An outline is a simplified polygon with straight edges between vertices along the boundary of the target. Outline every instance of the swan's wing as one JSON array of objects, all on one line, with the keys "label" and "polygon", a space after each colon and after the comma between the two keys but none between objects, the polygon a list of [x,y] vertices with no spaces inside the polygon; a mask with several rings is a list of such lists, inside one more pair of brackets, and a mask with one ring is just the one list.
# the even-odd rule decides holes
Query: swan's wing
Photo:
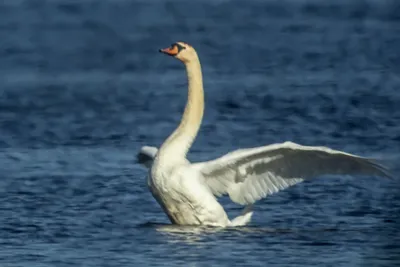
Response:
[{"label": "swan's wing", "polygon": [[156,147],[148,146],[143,146],[140,150],[137,155],[137,162],[148,168],[150,168],[153,162],[154,158],[157,153],[158,149]]},{"label": "swan's wing", "polygon": [[389,172],[383,167],[379,165],[371,159],[364,158],[331,149],[324,147],[316,147],[304,146],[289,142],[256,148],[237,150],[215,160],[192,165],[203,174],[206,183],[215,195],[220,196],[227,193],[233,201],[240,204],[251,204],[260,199],[307,179],[328,174],[357,175],[368,175],[390,177]]}]

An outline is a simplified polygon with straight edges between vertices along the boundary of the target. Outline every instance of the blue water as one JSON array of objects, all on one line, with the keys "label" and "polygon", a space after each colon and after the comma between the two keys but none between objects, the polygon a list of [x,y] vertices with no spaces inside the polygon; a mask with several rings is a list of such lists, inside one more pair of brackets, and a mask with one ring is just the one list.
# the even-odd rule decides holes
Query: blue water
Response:
[{"label": "blue water", "polygon": [[[0,5],[0,266],[312,266],[400,266],[400,184],[398,163],[400,159],[400,4],[396,1],[256,1],[205,1],[52,0],[4,0]],[[372,177],[326,177],[302,183],[258,202],[252,223],[247,227],[223,230],[172,226],[147,189],[145,179],[146,171],[134,161],[136,154],[142,145],[159,146],[179,122],[187,94],[184,68],[179,62],[158,53],[158,49],[180,40],[187,42],[196,48],[202,62],[206,95],[206,112],[202,128],[189,156],[192,161],[211,159],[238,148],[252,147],[289,140],[306,145],[321,145],[379,159],[390,168],[395,178],[391,180]],[[231,218],[240,212],[240,207],[223,197],[222,201]]]}]

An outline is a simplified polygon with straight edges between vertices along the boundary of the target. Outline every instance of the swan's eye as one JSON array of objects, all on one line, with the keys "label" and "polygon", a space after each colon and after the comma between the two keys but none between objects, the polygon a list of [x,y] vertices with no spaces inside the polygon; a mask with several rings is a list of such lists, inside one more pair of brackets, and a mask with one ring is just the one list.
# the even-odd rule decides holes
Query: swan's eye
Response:
[{"label": "swan's eye", "polygon": [[173,44],[177,47],[178,51],[178,53],[183,50],[187,48],[186,47],[179,44],[180,43],[178,43]]}]

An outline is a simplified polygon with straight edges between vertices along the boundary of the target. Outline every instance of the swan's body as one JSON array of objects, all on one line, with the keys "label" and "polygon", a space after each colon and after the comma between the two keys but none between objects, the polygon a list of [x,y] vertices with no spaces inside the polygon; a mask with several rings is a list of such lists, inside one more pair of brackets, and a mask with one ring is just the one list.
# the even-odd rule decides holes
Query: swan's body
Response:
[{"label": "swan's body", "polygon": [[[387,170],[371,160],[324,147],[313,147],[303,146],[288,142],[255,148],[237,150],[213,161],[192,164],[186,159],[186,155],[200,127],[204,109],[204,100],[201,67],[195,48],[180,42],[160,51],[177,58],[185,64],[188,75],[189,87],[188,100],[183,117],[179,126],[162,145],[158,151],[153,147],[143,147],[139,155],[139,161],[150,169],[148,180],[148,185],[152,194],[165,211],[172,223],[183,225],[237,226],[246,224],[251,220],[253,203],[262,198],[307,179],[326,174],[371,175],[389,177]],[[231,221],[216,198],[227,193],[232,201],[246,206],[242,214]]]}]

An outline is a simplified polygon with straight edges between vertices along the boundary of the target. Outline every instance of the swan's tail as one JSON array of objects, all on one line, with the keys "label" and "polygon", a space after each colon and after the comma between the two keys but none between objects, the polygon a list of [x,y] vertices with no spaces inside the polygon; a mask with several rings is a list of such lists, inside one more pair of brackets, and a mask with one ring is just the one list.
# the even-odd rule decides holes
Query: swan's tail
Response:
[{"label": "swan's tail", "polygon": [[242,212],[240,216],[238,216],[235,218],[230,222],[230,226],[243,226],[249,223],[253,214],[253,205],[247,205]]}]

